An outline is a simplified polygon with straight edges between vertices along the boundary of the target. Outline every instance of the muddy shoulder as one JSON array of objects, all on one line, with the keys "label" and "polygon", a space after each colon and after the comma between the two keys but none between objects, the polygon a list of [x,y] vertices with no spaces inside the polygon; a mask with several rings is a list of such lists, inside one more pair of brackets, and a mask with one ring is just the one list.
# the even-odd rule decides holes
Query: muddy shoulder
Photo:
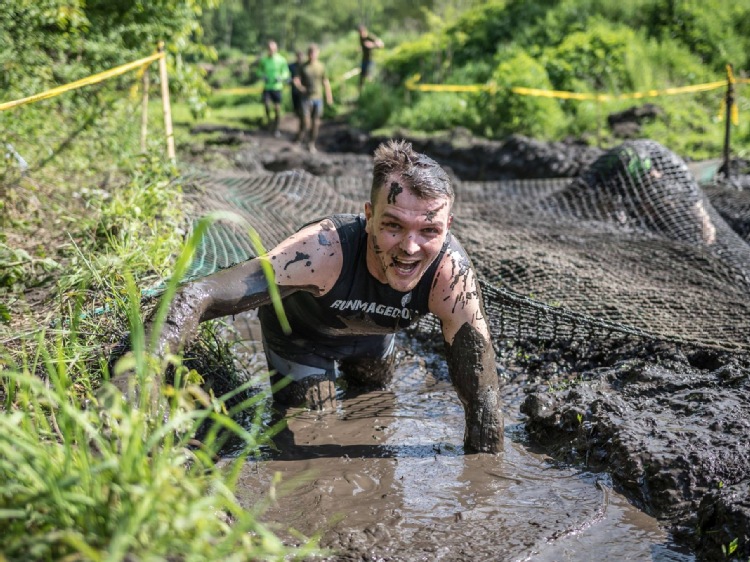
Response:
[{"label": "muddy shoulder", "polygon": [[[669,528],[680,542],[690,546],[701,560],[750,558],[750,355],[730,349],[700,348],[692,345],[639,340],[623,341],[555,342],[515,341],[497,356],[505,386],[514,386],[530,439],[560,461],[610,473],[616,486],[631,502]],[[294,122],[288,119],[282,125],[282,138],[247,131],[223,130],[209,143],[203,143],[190,151],[200,166],[212,161],[218,152],[237,169],[260,174],[301,168],[314,175],[368,178],[372,170],[370,155],[383,139],[354,130],[340,122],[325,122],[322,127],[316,154],[293,142]],[[433,157],[459,179],[475,181],[561,177],[575,177],[603,151],[580,142],[546,143],[518,136],[502,141],[477,140],[461,129],[432,139],[411,139],[416,149]],[[748,177],[738,179],[750,186]]]}]

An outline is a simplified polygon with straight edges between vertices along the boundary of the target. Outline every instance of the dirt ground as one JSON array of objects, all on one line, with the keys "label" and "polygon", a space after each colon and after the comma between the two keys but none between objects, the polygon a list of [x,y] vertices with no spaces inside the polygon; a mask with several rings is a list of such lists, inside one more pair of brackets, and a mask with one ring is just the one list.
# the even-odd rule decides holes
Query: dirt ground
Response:
[{"label": "dirt ground", "polygon": [[[588,342],[530,341],[498,342],[498,370],[506,389],[506,450],[499,458],[461,455],[458,405],[438,361],[419,363],[430,350],[429,342],[415,355],[407,350],[401,381],[386,393],[354,397],[342,395],[338,412],[322,419],[305,412],[295,419],[281,452],[247,468],[242,484],[249,505],[263,497],[277,471],[301,482],[299,487],[269,504],[268,521],[284,522],[306,535],[320,531],[323,545],[339,550],[332,559],[383,560],[523,560],[579,560],[601,558],[667,560],[748,558],[750,551],[750,358],[744,353],[654,341]],[[370,154],[379,141],[333,121],[323,125],[316,155],[292,141],[296,122],[287,115],[279,139],[267,133],[222,129],[192,149],[192,165],[219,169],[228,165],[255,174],[301,169],[318,176],[367,176],[371,170]],[[434,157],[460,179],[480,180],[575,176],[602,152],[598,149],[563,143],[545,144],[515,136],[504,143],[478,140],[459,131],[440,139],[414,140],[415,147]]]}]

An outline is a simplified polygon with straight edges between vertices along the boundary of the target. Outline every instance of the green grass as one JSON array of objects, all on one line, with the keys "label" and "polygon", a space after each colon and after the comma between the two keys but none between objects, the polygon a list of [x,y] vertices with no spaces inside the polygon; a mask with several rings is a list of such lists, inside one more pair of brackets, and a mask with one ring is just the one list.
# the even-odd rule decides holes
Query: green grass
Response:
[{"label": "green grass", "polygon": [[[31,165],[23,175],[12,161],[2,161],[0,185],[4,201],[0,242],[0,270],[13,263],[13,277],[2,277],[0,320],[0,518],[3,560],[221,560],[288,559],[312,551],[312,542],[297,551],[290,550],[262,526],[253,507],[240,505],[233,492],[241,463],[271,437],[261,422],[265,394],[248,390],[259,385],[257,379],[219,398],[201,388],[202,373],[187,368],[179,358],[158,358],[149,353],[141,315],[141,289],[171,276],[176,280],[198,241],[194,237],[181,252],[186,225],[177,170],[166,157],[160,100],[152,99],[149,114],[149,138],[146,154],[140,150],[140,115],[137,100],[121,100],[121,91],[88,116],[67,102],[41,104],[2,118],[8,138]],[[130,373],[139,390],[137,400],[126,400],[120,390],[106,383],[110,373],[109,357],[115,343],[126,331],[131,334],[132,350],[114,365],[112,374]],[[228,436],[244,444],[244,453],[220,469],[213,460]],[[234,420],[240,411],[251,412],[252,423],[242,428]],[[45,296],[36,304],[24,302],[32,288]],[[189,141],[185,129],[175,129],[178,146]]]},{"label": "green grass", "polygon": [[[173,114],[173,121],[176,128],[183,128],[187,130],[197,125],[204,124],[209,124],[230,127],[240,129],[249,129],[254,128],[265,119],[264,107],[260,102],[258,95],[247,96],[221,95],[211,99],[204,114],[198,118],[194,117],[186,103],[175,103],[172,108]],[[219,99],[221,103],[214,102]]]},{"label": "green grass", "polygon": [[[254,379],[218,398],[200,388],[201,374],[187,369],[179,358],[153,356],[154,340],[148,340],[140,310],[140,293],[133,278],[125,274],[123,282],[94,270],[91,275],[104,283],[96,292],[113,295],[112,308],[108,315],[84,318],[80,306],[73,306],[55,332],[40,331],[15,353],[0,353],[0,521],[4,528],[3,555],[12,560],[218,560],[285,559],[315,552],[313,541],[296,550],[286,547],[258,522],[257,513],[240,505],[233,492],[243,461],[271,439],[261,420],[268,392],[242,393],[260,384]],[[127,389],[97,382],[110,371],[88,334],[104,331],[107,316],[127,316],[132,349],[115,363],[111,375],[127,377]],[[171,297],[203,233],[213,220],[233,218],[220,215],[202,220],[184,247],[150,330],[155,338]],[[229,433],[244,443],[244,452],[221,469],[214,462]],[[246,429],[233,420],[242,411],[252,411],[254,421]],[[193,438],[200,433],[202,441],[196,446]]]}]

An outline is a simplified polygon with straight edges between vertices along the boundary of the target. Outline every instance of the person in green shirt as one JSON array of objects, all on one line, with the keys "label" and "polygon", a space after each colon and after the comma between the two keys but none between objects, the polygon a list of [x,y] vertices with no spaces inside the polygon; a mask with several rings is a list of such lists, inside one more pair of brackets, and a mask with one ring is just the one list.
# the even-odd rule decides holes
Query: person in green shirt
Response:
[{"label": "person in green shirt", "polygon": [[[278,53],[278,47],[275,41],[272,40],[268,42],[268,54],[259,60],[258,75],[264,82],[264,87],[262,95],[262,101],[265,107],[265,112],[269,129],[273,128],[274,136],[280,136],[279,128],[281,112],[281,103],[282,93],[284,86],[288,81],[290,77],[288,65],[286,60],[282,55]],[[271,109],[272,105],[274,114],[273,123],[271,120]]]},{"label": "person in green shirt", "polygon": [[316,152],[315,144],[323,111],[323,94],[328,105],[332,105],[333,101],[330,83],[327,77],[325,66],[319,59],[319,47],[315,44],[311,44],[308,50],[308,60],[303,63],[294,79],[294,84],[302,94],[302,108],[303,118],[300,123],[299,139],[304,140],[307,134],[307,147],[310,152]]}]

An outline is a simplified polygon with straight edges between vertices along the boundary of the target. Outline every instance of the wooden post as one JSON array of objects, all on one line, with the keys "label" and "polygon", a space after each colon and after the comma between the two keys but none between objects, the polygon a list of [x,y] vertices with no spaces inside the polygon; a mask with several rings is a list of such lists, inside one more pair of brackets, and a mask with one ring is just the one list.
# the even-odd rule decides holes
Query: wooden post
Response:
[{"label": "wooden post", "polygon": [[731,149],[730,145],[731,135],[731,129],[732,111],[734,103],[734,78],[732,64],[727,64],[727,89],[725,101],[726,116],[725,117],[725,132],[723,158],[724,162],[722,168],[726,179],[731,180]]},{"label": "wooden post", "polygon": [[149,68],[147,67],[144,71],[142,79],[142,87],[143,91],[142,98],[142,108],[141,131],[141,135],[140,142],[141,152],[145,153],[147,148],[148,111],[148,101],[150,80],[149,75]]},{"label": "wooden post", "polygon": [[[164,117],[166,140],[167,138],[167,154],[171,161],[175,163],[176,159],[174,137],[172,123],[167,70],[166,62],[166,58],[160,58],[159,62],[161,89]],[[160,41],[158,45],[159,52],[164,53],[164,42]]]}]

